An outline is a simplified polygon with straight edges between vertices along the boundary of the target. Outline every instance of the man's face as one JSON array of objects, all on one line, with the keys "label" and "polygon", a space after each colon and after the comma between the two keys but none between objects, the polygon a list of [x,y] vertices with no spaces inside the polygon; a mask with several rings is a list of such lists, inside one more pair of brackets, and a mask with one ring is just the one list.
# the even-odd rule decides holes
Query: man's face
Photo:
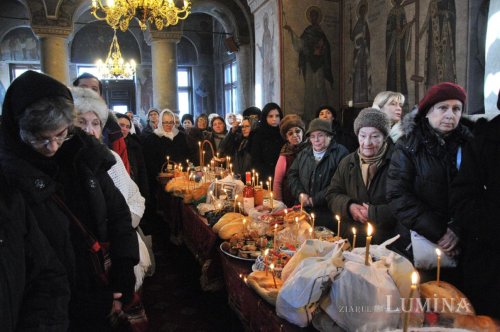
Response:
[{"label": "man's face", "polygon": [[87,88],[94,90],[96,92],[97,92],[100,96],[101,92],[99,88],[99,82],[97,79],[93,78],[81,78],[78,83],[78,87]]}]

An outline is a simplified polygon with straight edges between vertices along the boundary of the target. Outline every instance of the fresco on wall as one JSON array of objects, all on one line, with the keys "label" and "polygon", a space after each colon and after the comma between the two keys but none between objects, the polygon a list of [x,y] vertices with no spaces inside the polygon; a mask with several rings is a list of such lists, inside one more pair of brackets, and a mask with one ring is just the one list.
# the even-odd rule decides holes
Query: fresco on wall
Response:
[{"label": "fresco on wall", "polygon": [[1,55],[0,60],[5,61],[40,61],[39,50],[39,42],[30,28],[26,28],[17,28],[6,34],[0,44],[0,51]]},{"label": "fresco on wall", "polygon": [[403,5],[403,0],[391,0],[392,6],[387,18],[386,35],[386,52],[387,74],[387,90],[401,92],[408,100],[408,91],[406,69],[406,64],[407,60],[411,60],[411,36],[414,19],[408,23],[405,8]]},{"label": "fresco on wall", "polygon": [[337,108],[339,104],[340,79],[339,75],[340,71],[340,1],[331,0],[298,2],[294,0],[283,0],[282,16],[283,62],[283,93],[285,113],[298,113],[307,123],[314,118],[317,108],[322,105],[331,105]]},{"label": "fresco on wall", "polygon": [[[417,103],[429,87],[441,81],[453,81],[465,86],[467,69],[467,43],[469,31],[468,22],[468,1],[455,2],[454,0],[359,0],[344,2],[344,33],[342,37],[344,42],[344,65],[343,72],[345,76],[342,102],[345,107],[351,103],[358,107],[365,107],[371,104],[375,95],[380,91],[391,90],[401,92],[406,95],[408,108]],[[368,68],[367,80],[364,79],[365,68]],[[465,22],[457,26],[456,22]],[[368,60],[365,67],[363,60]]]},{"label": "fresco on wall", "polygon": [[213,95],[213,83],[211,82],[210,77],[208,70],[202,70],[201,77],[195,90],[196,115],[203,113],[208,114],[212,113],[211,102]]},{"label": "fresco on wall", "polygon": [[277,21],[277,16],[278,9],[277,4],[277,0],[270,0],[254,13],[255,22],[256,54],[256,105],[260,107],[264,106],[267,102],[274,102],[281,103],[279,94],[278,93],[280,84],[278,72],[279,72],[279,46],[278,29],[279,25]]},{"label": "fresco on wall", "polygon": [[358,4],[356,12],[357,16],[357,20],[353,28],[350,29],[350,38],[354,46],[353,55],[353,66],[350,80],[352,81],[353,91],[353,103],[361,103],[368,102],[371,96],[371,89],[372,85],[371,70],[370,45],[371,43],[369,26],[367,20],[368,4],[366,0],[361,0]]},{"label": "fresco on wall", "polygon": [[140,115],[145,117],[150,107],[153,107],[153,84],[151,66],[141,66],[141,68],[137,70],[137,78],[139,82],[140,92],[140,103],[139,108]]},{"label": "fresco on wall", "polygon": [[[316,6],[312,6],[307,9],[306,14],[307,20],[311,24],[307,26],[299,37],[289,25],[282,27],[289,32],[294,50],[299,54],[298,68],[303,77],[305,89],[304,96],[304,106],[319,104],[328,104],[327,85],[331,90],[333,82],[333,78],[331,62],[331,48],[329,40],[323,31],[320,24],[323,16],[321,9]],[[309,121],[315,116],[312,113],[305,117],[305,121]]]},{"label": "fresco on wall", "polygon": [[426,90],[431,86],[444,81],[456,82],[456,65],[455,61],[456,57],[455,45],[456,41],[456,15],[455,0],[432,0],[429,4],[425,21],[420,31],[419,38],[422,39],[425,35],[427,40],[426,43],[425,59],[426,63],[425,68],[425,82]]}]

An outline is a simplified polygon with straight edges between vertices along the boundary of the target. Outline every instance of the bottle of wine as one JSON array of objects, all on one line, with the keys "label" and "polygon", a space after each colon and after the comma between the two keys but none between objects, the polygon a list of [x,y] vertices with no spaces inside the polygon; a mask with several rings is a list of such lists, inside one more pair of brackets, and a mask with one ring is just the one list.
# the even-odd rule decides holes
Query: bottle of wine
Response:
[{"label": "bottle of wine", "polygon": [[244,211],[247,215],[252,207],[253,209],[255,205],[255,194],[253,186],[252,188],[251,177],[251,172],[246,172],[245,175],[246,180],[246,184],[243,190],[243,205]]}]

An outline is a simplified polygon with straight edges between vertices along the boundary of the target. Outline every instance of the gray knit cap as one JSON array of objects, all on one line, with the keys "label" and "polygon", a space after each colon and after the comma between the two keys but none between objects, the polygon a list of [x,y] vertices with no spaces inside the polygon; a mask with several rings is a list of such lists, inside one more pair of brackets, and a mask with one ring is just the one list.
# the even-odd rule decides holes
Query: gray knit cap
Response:
[{"label": "gray knit cap", "polygon": [[331,121],[317,118],[315,118],[309,123],[309,127],[307,133],[306,131],[306,136],[309,136],[312,132],[317,131],[322,131],[326,133],[331,136],[335,135],[334,134],[332,130],[332,128]]},{"label": "gray knit cap", "polygon": [[364,127],[372,127],[376,128],[381,131],[383,135],[387,137],[390,131],[390,123],[387,115],[383,112],[375,108],[366,108],[361,110],[354,122],[354,131],[357,136],[360,129]]}]

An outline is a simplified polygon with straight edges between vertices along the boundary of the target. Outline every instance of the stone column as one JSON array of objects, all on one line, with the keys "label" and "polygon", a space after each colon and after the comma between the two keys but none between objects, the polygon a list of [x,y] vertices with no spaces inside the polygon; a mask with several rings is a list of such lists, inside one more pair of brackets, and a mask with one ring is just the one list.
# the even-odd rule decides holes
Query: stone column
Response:
[{"label": "stone column", "polygon": [[174,111],[178,109],[177,86],[177,44],[180,40],[182,35],[182,31],[151,31],[151,45],[152,67],[153,89],[153,102],[154,106],[160,109],[168,108]]},{"label": "stone column", "polygon": [[53,27],[47,26],[49,27],[33,27],[34,33],[38,36],[40,41],[41,61],[41,70],[45,73],[67,85],[69,85],[69,68],[68,41],[67,39],[71,31],[71,28]]}]

